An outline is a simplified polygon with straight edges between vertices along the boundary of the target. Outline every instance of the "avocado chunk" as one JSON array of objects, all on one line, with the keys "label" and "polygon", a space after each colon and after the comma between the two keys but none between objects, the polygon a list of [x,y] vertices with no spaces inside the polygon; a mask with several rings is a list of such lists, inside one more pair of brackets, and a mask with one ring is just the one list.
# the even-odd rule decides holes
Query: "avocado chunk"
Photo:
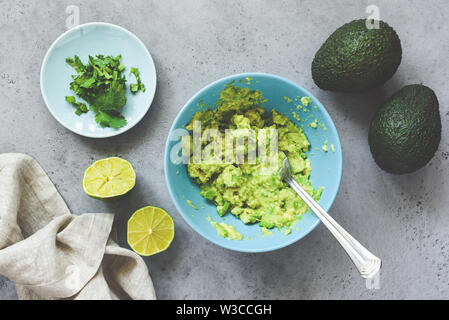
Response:
[{"label": "avocado chunk", "polygon": [[312,77],[317,86],[325,90],[347,92],[360,92],[380,86],[393,76],[400,64],[402,56],[402,50],[400,40],[395,30],[383,21],[379,21],[379,29],[367,29],[365,19],[352,21],[338,28],[325,42],[316,53],[312,65]]},{"label": "avocado chunk", "polygon": [[423,85],[416,84],[406,86],[389,98],[377,112],[372,120],[369,132],[369,145],[375,161],[381,168],[388,172],[398,174],[411,173],[425,166],[433,157],[438,148],[441,138],[441,120],[439,110],[439,102],[433,90]]}]

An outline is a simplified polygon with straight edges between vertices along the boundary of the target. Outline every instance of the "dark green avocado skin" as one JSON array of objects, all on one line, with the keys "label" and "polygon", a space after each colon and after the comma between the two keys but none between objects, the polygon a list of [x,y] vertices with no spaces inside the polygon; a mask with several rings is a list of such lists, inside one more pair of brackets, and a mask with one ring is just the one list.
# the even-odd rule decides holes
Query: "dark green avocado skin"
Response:
[{"label": "dark green avocado skin", "polygon": [[377,112],[372,120],[369,132],[369,143],[372,154],[377,164],[385,171],[396,174],[404,174],[413,172],[425,166],[433,157],[438,148],[441,138],[441,120],[439,110],[439,102],[433,90],[423,85],[416,84],[406,86],[389,98]]},{"label": "dark green avocado skin", "polygon": [[312,63],[312,77],[317,86],[325,90],[347,92],[360,92],[380,86],[393,76],[401,63],[402,51],[400,40],[395,30],[383,21],[379,21],[379,29],[367,29],[365,18],[349,22],[336,30],[325,42],[317,52]]}]

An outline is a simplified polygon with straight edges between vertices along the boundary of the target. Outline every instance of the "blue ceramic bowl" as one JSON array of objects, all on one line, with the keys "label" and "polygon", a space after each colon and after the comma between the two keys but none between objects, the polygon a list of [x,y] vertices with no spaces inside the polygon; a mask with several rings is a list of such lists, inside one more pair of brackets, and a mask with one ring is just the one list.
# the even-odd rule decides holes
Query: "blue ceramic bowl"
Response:
[{"label": "blue ceramic bowl", "polygon": [[[154,97],[156,88],[156,70],[151,56],[144,44],[132,33],[121,27],[106,23],[95,22],[81,25],[69,30],[60,36],[50,47],[43,61],[40,80],[42,96],[50,112],[58,122],[68,129],[80,135],[95,138],[105,138],[120,134],[132,128],[142,119],[150,107]],[[138,67],[141,78],[146,87],[146,91],[133,94],[127,89],[127,102],[122,111],[123,116],[127,119],[127,125],[119,129],[107,128],[101,128],[95,121],[95,113],[91,112],[78,116],[74,113],[75,109],[65,101],[65,96],[75,96],[69,87],[72,80],[71,76],[76,74],[75,70],[65,62],[66,58],[78,55],[83,62],[87,63],[89,54],[94,56],[99,54],[116,56],[122,54],[122,62],[126,67],[127,84],[135,83],[135,76],[128,76],[131,67]]]},{"label": "blue ceramic bowl", "polygon": [[[185,125],[189,123],[199,108],[199,103],[204,103],[209,106],[217,102],[219,93],[228,84],[234,80],[237,86],[243,86],[259,90],[268,101],[264,104],[267,110],[273,109],[289,117],[292,121],[300,126],[304,124],[305,133],[311,143],[311,148],[309,153],[312,169],[311,177],[312,185],[316,188],[323,186],[324,189],[320,203],[325,210],[329,210],[338,192],[342,174],[342,149],[336,128],[330,116],[322,104],[304,88],[286,79],[274,75],[261,73],[250,73],[230,76],[219,80],[207,86],[190,99],[177,116],[172,127],[166,144],[165,161],[165,174],[170,194],[178,210],[187,223],[202,236],[214,243],[228,249],[245,252],[264,252],[278,249],[298,241],[314,229],[321,221],[310,211],[302,216],[289,235],[284,235],[281,231],[275,230],[273,235],[263,236],[259,225],[246,225],[240,220],[228,212],[223,219],[218,215],[215,205],[201,197],[199,188],[188,176],[186,166],[182,163],[176,164],[172,162],[170,154],[178,152],[179,142],[175,137]],[[244,240],[229,240],[218,236],[217,232],[207,219],[208,215],[216,222],[222,221],[233,226],[244,236]],[[313,103],[306,109],[310,111],[298,111],[294,102],[288,102],[285,97],[292,99],[298,96],[310,96]],[[307,124],[316,119],[324,125],[325,129],[320,126],[313,128]],[[301,119],[305,119],[304,123],[298,122],[292,114],[292,110],[296,112]],[[330,150],[326,153],[321,149],[326,140]],[[191,201],[199,210],[194,209],[186,200]],[[253,79],[249,83],[245,80],[246,76]],[[329,147],[333,144],[335,152]]]}]

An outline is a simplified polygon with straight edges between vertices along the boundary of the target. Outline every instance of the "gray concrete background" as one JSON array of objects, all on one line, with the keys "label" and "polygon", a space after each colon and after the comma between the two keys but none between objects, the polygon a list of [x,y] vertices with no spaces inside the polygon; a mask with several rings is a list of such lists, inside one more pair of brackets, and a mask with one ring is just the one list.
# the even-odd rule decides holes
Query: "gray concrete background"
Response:
[{"label": "gray concrete background", "polygon": [[[126,221],[134,210],[149,204],[163,207],[174,216],[177,236],[168,251],[146,259],[159,299],[202,299],[240,298],[263,299],[362,299],[449,298],[449,227],[448,210],[449,138],[448,129],[449,29],[449,4],[446,0],[422,1],[285,1],[257,0],[235,1],[188,0],[132,1],[22,1],[0,0],[0,95],[1,99],[0,152],[23,152],[35,157],[47,172],[74,213],[97,212],[114,212],[121,243],[125,246]],[[322,225],[300,242],[275,252],[260,254],[246,254],[228,251],[210,243],[194,232],[178,214],[169,196],[164,177],[163,154],[166,137],[172,122],[184,103],[202,87],[224,75],[249,71],[269,72],[286,77],[308,88],[327,108],[339,130],[344,152],[344,171],[341,189],[330,213],[357,238],[382,258],[384,262],[380,290],[368,290],[342,249]],[[68,131],[55,121],[45,107],[39,88],[39,73],[42,60],[50,44],[65,30],[65,7],[71,3],[80,7],[81,23],[103,21],[118,24],[135,33],[148,47],[155,61],[158,74],[158,88],[154,102],[147,116],[131,132],[106,140],[95,140],[81,137]],[[382,18],[395,28],[401,38],[403,49],[403,62],[392,80],[381,88],[365,94],[334,94],[316,88],[311,78],[310,65],[316,51],[335,28],[353,19],[366,16],[365,9],[370,3],[379,6]],[[443,130],[441,145],[435,157],[427,167],[413,174],[401,176],[390,175],[380,170],[372,160],[367,142],[367,127],[376,107],[395,90],[412,83],[423,83],[434,89],[440,101]],[[138,186],[128,197],[119,202],[105,203],[89,198],[83,193],[81,182],[83,171],[93,160],[115,155],[132,161],[138,175]],[[0,299],[16,299],[14,285],[0,276]]]}]

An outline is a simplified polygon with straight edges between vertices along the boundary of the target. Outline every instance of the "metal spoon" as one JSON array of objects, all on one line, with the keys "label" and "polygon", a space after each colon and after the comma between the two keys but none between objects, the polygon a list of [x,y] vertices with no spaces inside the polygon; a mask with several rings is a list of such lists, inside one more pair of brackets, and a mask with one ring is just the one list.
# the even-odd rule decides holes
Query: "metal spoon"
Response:
[{"label": "metal spoon", "polygon": [[286,156],[279,173],[279,175],[283,181],[287,182],[291,187],[302,199],[318,217],[340,243],[347,253],[357,268],[363,278],[372,278],[378,273],[381,267],[381,260],[370,252],[356,240],[335,221],[310,195],[292,178],[290,165],[287,157]]}]

